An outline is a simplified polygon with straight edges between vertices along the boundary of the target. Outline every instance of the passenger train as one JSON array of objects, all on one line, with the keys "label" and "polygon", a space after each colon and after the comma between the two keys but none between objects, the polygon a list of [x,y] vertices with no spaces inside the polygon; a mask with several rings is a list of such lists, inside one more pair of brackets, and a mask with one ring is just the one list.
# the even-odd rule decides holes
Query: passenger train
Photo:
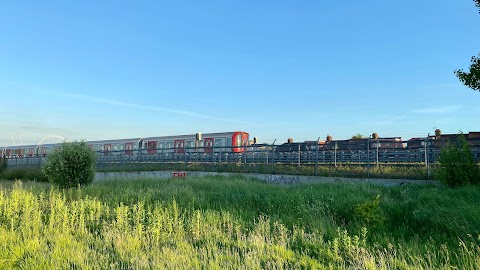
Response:
[{"label": "passenger train", "polygon": [[[369,151],[381,153],[386,157],[392,156],[397,160],[418,160],[426,150],[438,152],[446,143],[456,141],[458,134],[443,134],[437,129],[434,135],[423,138],[412,138],[406,141],[399,137],[381,138],[374,132],[370,138],[339,140],[333,140],[331,136],[327,136],[326,140],[298,142],[294,142],[290,139],[284,144],[272,146],[257,144],[256,137],[251,142],[249,133],[243,131],[182,135],[109,140],[89,141],[85,143],[100,156],[131,156],[144,155],[149,156],[191,153],[206,154],[220,152],[224,154],[231,153],[240,154],[245,152],[249,153],[274,150],[279,156],[298,153],[298,152],[307,153],[322,151],[322,155],[338,154],[343,155],[351,154],[352,157],[357,157]],[[41,156],[46,156],[57,147],[62,144],[48,144],[13,146],[0,148],[2,156],[10,158]],[[476,159],[480,159],[480,132],[471,132],[462,135],[475,152]]]},{"label": "passenger train", "polygon": [[[140,154],[153,155],[163,153],[183,153],[187,152],[206,153],[212,153],[215,148],[221,148],[223,152],[242,153],[249,142],[249,133],[242,131],[236,131],[234,132],[208,133],[203,134],[199,133],[187,135],[151,137],[109,140],[87,141],[86,144],[100,155],[135,155]],[[11,157],[47,156],[52,151],[62,144],[51,144],[29,145],[2,147],[2,156]]]}]

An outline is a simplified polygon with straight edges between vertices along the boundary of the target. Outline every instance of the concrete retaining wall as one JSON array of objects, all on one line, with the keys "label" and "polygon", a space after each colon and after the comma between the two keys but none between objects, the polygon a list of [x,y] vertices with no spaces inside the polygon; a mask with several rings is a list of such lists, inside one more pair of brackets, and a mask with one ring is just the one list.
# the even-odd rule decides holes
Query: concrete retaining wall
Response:
[{"label": "concrete retaining wall", "polygon": [[227,176],[239,176],[252,177],[268,183],[286,185],[290,185],[308,183],[366,183],[383,185],[387,186],[391,186],[409,184],[428,184],[439,185],[439,181],[429,180],[419,180],[397,179],[385,179],[363,178],[351,178],[333,177],[311,176],[283,175],[253,174],[229,173],[204,172],[192,171],[181,172],[167,171],[142,171],[140,172],[97,172],[94,181],[99,181],[117,179],[129,179],[150,178],[167,179],[176,176],[186,174],[186,177],[202,177],[216,175]]}]

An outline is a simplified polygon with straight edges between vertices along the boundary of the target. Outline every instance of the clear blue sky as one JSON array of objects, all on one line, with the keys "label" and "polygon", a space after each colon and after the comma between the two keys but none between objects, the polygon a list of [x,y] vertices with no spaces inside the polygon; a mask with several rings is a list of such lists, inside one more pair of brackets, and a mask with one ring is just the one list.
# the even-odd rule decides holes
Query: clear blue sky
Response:
[{"label": "clear blue sky", "polygon": [[472,0],[336,1],[49,1],[21,1],[7,0],[0,3],[0,145],[12,145],[12,139],[35,144],[47,135],[60,135],[70,140],[81,139],[90,140],[243,130],[265,142],[281,142],[292,136],[296,141],[313,140],[330,134],[336,139],[346,138],[358,133],[366,135],[376,132],[381,136],[401,136],[406,139],[431,133],[438,127],[446,132],[480,131],[480,93],[464,87],[452,73],[456,68],[468,68],[471,56],[480,53],[480,15]]}]

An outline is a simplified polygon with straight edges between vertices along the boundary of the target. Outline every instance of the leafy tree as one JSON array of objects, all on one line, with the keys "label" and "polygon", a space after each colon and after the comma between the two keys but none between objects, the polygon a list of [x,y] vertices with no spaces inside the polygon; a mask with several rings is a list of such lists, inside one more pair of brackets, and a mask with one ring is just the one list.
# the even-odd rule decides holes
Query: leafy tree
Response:
[{"label": "leafy tree", "polygon": [[365,138],[362,134],[358,133],[354,135],[350,138],[353,139],[361,139]]},{"label": "leafy tree", "polygon": [[48,158],[42,169],[50,182],[63,188],[74,187],[91,183],[94,179],[96,168],[96,154],[88,147],[84,141],[79,142],[75,141],[76,142],[66,142],[49,154]]},{"label": "leafy tree", "polygon": [[[471,63],[468,73],[458,69],[454,71],[456,75],[463,84],[470,88],[474,90],[480,91],[480,53],[478,57],[473,56],[471,59]],[[480,8],[480,0],[474,0],[474,3],[475,1],[477,7]],[[479,12],[480,14],[480,9]]]},{"label": "leafy tree", "polygon": [[456,143],[448,142],[441,150],[439,158],[439,166],[436,172],[437,179],[439,180],[448,186],[453,187],[468,184],[480,184],[480,170],[469,148],[468,143],[463,134],[464,133],[459,133]]}]

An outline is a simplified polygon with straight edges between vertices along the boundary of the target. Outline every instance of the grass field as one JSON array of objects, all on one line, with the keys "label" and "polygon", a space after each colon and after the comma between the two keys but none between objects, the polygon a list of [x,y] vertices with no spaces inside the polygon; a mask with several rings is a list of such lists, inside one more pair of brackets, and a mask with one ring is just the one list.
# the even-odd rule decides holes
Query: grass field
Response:
[{"label": "grass field", "polygon": [[[283,164],[276,164],[275,166],[262,164],[250,164],[246,165],[230,163],[205,164],[163,163],[143,163],[139,164],[133,163],[129,164],[123,163],[112,163],[104,164],[97,164],[97,171],[102,172],[120,172],[143,171],[166,171],[164,170],[190,171],[248,173],[274,174],[307,175],[311,176],[315,175],[329,177],[362,177],[393,179],[403,179],[422,180],[435,178],[434,170],[435,166],[431,168],[432,173],[429,178],[426,167],[421,164],[381,164],[378,166],[371,165],[368,170],[366,164],[342,164],[337,166],[321,164],[316,168],[315,164],[302,165],[302,166]],[[18,167],[13,166],[0,172],[0,178],[12,180],[19,179],[25,179],[34,180],[46,183],[47,179],[39,167],[34,166]]]},{"label": "grass field", "polygon": [[146,179],[142,180],[97,182],[87,187],[63,191],[54,189],[47,184],[0,181],[0,269],[162,269],[166,268],[185,269],[443,269],[480,269],[480,189],[476,187],[464,187],[453,189],[435,186],[410,186],[388,187],[357,184],[317,184],[290,186],[276,186],[241,177],[207,177],[163,180]]}]

